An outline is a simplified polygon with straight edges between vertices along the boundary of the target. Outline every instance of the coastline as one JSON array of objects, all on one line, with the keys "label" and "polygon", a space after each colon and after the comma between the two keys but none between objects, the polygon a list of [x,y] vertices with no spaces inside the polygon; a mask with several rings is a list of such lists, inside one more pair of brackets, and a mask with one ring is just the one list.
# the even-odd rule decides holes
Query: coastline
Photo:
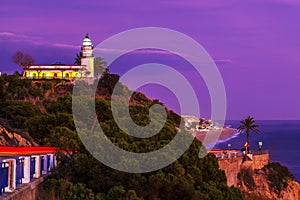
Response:
[{"label": "coastline", "polygon": [[[217,141],[217,143],[222,143],[227,141],[233,138],[238,136],[239,133],[238,133],[237,129],[224,127]],[[203,142],[204,138],[205,138],[206,134],[214,134],[219,133],[215,130],[211,130],[207,132],[195,132],[191,133],[200,141]]]}]

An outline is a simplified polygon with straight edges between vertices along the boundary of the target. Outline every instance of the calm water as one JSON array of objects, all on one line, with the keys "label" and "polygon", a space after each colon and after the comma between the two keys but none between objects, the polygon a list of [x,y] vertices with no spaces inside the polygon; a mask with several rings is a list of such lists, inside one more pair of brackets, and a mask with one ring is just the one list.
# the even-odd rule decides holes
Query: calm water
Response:
[{"label": "calm water", "polygon": [[[300,121],[257,121],[257,123],[260,127],[261,133],[257,134],[251,131],[250,140],[250,144],[252,149],[258,149],[258,142],[261,141],[263,142],[263,149],[268,149],[271,157],[271,161],[275,162],[279,162],[290,169],[299,183],[300,179]],[[246,139],[246,134],[239,134],[234,138],[222,143],[217,144],[214,148],[228,148],[228,144],[231,144],[231,148],[236,149],[242,149]],[[227,121],[226,124],[231,125],[232,128],[235,128],[239,126],[239,121]]]}]

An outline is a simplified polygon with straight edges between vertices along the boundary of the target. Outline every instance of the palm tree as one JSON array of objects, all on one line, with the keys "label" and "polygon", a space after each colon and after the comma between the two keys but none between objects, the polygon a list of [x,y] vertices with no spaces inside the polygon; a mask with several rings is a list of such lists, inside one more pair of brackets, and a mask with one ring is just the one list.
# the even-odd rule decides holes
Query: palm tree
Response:
[{"label": "palm tree", "polygon": [[255,121],[253,117],[249,116],[248,117],[240,122],[242,124],[237,128],[239,133],[241,133],[246,130],[246,153],[249,153],[249,148],[250,146],[249,141],[250,131],[254,131],[254,132],[258,133],[260,132],[258,128],[259,126],[255,124]]},{"label": "palm tree", "polygon": [[74,64],[81,65],[82,52],[78,53],[76,55]]}]

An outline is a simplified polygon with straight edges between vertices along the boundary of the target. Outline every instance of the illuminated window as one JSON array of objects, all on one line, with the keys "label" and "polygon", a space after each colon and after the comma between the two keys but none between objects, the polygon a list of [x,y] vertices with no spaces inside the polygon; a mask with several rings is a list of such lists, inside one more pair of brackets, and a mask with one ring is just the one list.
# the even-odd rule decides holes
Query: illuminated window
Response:
[{"label": "illuminated window", "polygon": [[42,73],[42,78],[45,78],[46,77],[46,73]]},{"label": "illuminated window", "polygon": [[69,73],[66,73],[66,78],[69,78]]}]

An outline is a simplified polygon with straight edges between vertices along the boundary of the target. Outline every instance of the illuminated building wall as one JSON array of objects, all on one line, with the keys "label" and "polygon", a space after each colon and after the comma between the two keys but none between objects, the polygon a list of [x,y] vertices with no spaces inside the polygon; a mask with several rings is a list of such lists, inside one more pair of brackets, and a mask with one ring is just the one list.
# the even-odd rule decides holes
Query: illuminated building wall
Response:
[{"label": "illuminated building wall", "polygon": [[23,71],[23,77],[30,79],[71,79],[79,77],[88,77],[93,78],[94,76],[94,66],[93,47],[92,43],[87,34],[85,38],[84,38],[81,50],[82,51],[81,64],[82,65],[76,65],[70,64],[72,65],[61,64],[35,65],[30,66],[26,67]]}]

